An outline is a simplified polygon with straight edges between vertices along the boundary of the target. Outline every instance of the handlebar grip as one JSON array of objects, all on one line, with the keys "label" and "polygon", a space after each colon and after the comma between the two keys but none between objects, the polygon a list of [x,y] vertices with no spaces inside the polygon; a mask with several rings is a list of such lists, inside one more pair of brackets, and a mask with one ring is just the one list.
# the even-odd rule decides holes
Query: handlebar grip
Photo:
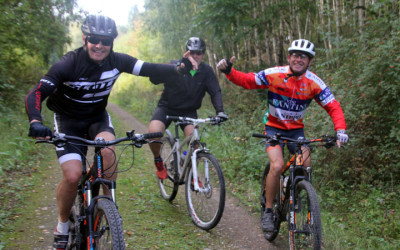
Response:
[{"label": "handlebar grip", "polygon": [[253,137],[264,138],[268,138],[270,137],[264,134],[253,133],[252,136]]},{"label": "handlebar grip", "polygon": [[180,120],[179,119],[179,116],[170,116],[168,115],[166,116],[167,120],[176,121]]},{"label": "handlebar grip", "polygon": [[159,138],[163,137],[163,133],[159,132],[155,132],[157,133],[151,133],[143,134],[145,140],[146,139]]}]

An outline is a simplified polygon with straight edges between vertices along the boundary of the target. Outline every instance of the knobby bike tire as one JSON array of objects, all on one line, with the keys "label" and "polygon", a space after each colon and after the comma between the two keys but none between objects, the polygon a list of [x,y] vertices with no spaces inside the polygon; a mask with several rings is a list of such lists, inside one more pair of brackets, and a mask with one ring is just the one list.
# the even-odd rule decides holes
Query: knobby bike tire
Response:
[{"label": "knobby bike tire", "polygon": [[124,237],[123,232],[122,223],[122,219],[120,215],[114,202],[108,199],[99,199],[96,204],[94,210],[93,219],[94,231],[94,235],[95,249],[111,249],[115,250],[120,249],[125,249]]},{"label": "knobby bike tire", "polygon": [[161,194],[164,199],[171,201],[176,197],[178,191],[179,185],[178,181],[179,176],[177,164],[177,156],[174,152],[173,159],[167,159],[167,156],[171,153],[173,146],[173,142],[171,137],[167,136],[162,138],[162,143],[161,147],[160,154],[163,160],[164,165],[167,170],[168,176],[165,180],[158,179],[158,183]]},{"label": "knobby bike tire", "polygon": [[69,239],[67,249],[71,249],[77,250],[82,249],[86,246],[85,239],[86,241],[85,229],[84,224],[78,219],[83,216],[84,212],[83,197],[78,195],[77,195],[70,213],[69,220],[70,220],[69,229]]},{"label": "knobby bike tire", "polygon": [[295,207],[295,222],[296,230],[294,231],[289,228],[289,243],[290,249],[321,249],[322,245],[322,229],[320,211],[319,205],[316,192],[311,183],[307,181],[303,180],[296,184],[295,189],[294,205]]},{"label": "knobby bike tire", "polygon": [[[265,232],[264,235],[265,239],[271,242],[276,238],[279,233],[282,214],[281,216],[282,207],[280,201],[279,193],[278,191],[273,201],[273,207],[272,207],[275,219],[275,230],[272,232]],[[264,213],[266,204],[266,195],[265,191],[266,181],[267,176],[270,170],[270,164],[269,161],[266,165],[262,178],[261,185],[260,206],[261,204],[261,220]]]},{"label": "knobby bike tire", "polygon": [[[225,205],[225,184],[223,174],[220,165],[214,156],[208,153],[199,153],[197,156],[197,169],[199,185],[205,191],[195,191],[193,181],[192,183],[193,170],[192,168],[187,172],[185,186],[185,193],[187,208],[194,224],[198,227],[204,230],[209,230],[215,227],[219,222],[223,213]],[[205,169],[208,164],[209,180],[206,180]]]}]

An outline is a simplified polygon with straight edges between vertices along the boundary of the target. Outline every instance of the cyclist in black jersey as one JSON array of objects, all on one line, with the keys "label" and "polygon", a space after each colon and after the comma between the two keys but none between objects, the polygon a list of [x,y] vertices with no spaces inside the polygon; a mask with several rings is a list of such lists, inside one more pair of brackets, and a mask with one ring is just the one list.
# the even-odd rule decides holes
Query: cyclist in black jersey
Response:
[{"label": "cyclist in black jersey", "polygon": [[[114,20],[108,17],[100,15],[89,15],[82,25],[83,39],[83,46],[64,55],[61,60],[54,64],[31,92],[27,94],[25,102],[26,110],[30,123],[29,135],[37,139],[50,139],[52,132],[48,127],[42,124],[41,109],[42,102],[47,98],[47,107],[54,112],[54,128],[56,132],[82,137],[86,136],[91,140],[101,137],[106,140],[115,140],[115,134],[111,119],[106,109],[108,98],[111,90],[119,75],[124,72],[140,76],[176,76],[186,74],[192,69],[197,69],[197,63],[187,52],[179,63],[174,65],[162,64],[154,64],[142,61],[126,54],[113,52],[113,43],[118,34]],[[56,152],[63,172],[63,177],[56,191],[57,201],[59,210],[58,223],[55,232],[53,247],[57,249],[65,249],[68,241],[69,214],[77,193],[77,185],[81,175],[82,149],[66,145],[64,148],[57,148]],[[116,168],[111,150],[105,148],[102,152],[106,172],[114,173]],[[116,179],[116,173],[104,176],[109,179]]]},{"label": "cyclist in black jersey", "polygon": [[[151,119],[149,127],[149,133],[159,132],[163,132],[167,129],[171,122],[166,120],[166,115],[179,116],[185,116],[193,118],[197,118],[197,111],[201,106],[203,98],[206,92],[210,95],[212,102],[218,116],[223,120],[227,120],[228,116],[224,112],[221,91],[217,77],[210,66],[202,62],[205,55],[206,45],[204,41],[198,37],[191,37],[186,43],[186,53],[190,52],[191,55],[198,65],[198,69],[191,70],[189,74],[181,75],[155,76],[150,77],[151,82],[155,84],[164,83],[164,89],[155,111]],[[157,170],[157,175],[160,179],[164,179],[168,176],[160,154],[161,144],[154,143],[149,145],[153,153],[155,163]],[[193,125],[182,126],[185,136],[189,136],[193,131]],[[176,64],[179,61],[171,61],[172,64]]]}]

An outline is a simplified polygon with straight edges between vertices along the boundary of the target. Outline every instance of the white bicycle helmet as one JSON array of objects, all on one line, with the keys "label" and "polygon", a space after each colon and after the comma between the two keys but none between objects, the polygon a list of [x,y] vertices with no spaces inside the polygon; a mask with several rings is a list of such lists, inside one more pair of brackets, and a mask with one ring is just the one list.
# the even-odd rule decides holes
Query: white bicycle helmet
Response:
[{"label": "white bicycle helmet", "polygon": [[303,39],[297,39],[299,40],[294,40],[291,45],[288,49],[289,53],[297,51],[302,52],[308,55],[309,55],[310,59],[314,57],[316,53],[314,49],[314,44],[307,40]]}]

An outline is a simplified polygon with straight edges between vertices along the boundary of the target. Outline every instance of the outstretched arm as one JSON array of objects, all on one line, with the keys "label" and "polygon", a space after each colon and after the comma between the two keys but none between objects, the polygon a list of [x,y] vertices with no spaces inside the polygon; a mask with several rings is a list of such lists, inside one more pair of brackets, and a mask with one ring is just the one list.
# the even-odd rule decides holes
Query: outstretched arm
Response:
[{"label": "outstretched arm", "polygon": [[227,59],[223,59],[217,64],[217,68],[223,73],[224,73],[228,80],[229,80],[233,83],[246,89],[263,89],[268,88],[268,86],[266,82],[261,81],[261,79],[257,78],[255,73],[246,73],[236,70],[232,67],[235,60],[235,59],[234,55],[229,61]]},{"label": "outstretched arm", "polygon": [[145,76],[154,77],[175,74],[186,74],[190,72],[190,70],[194,69],[198,69],[198,67],[197,63],[190,55],[190,51],[187,51],[179,61],[177,65],[165,64],[158,64],[143,62],[141,66],[139,75],[141,76]]}]

